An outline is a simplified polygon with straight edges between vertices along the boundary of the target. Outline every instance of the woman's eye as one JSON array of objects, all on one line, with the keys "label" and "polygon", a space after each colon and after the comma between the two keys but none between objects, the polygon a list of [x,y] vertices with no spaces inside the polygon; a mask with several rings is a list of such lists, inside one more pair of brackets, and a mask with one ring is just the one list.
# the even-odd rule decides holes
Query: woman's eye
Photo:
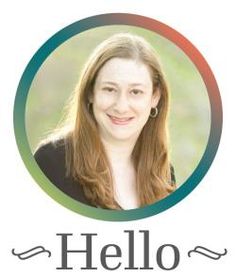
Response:
[{"label": "woman's eye", "polygon": [[104,87],[103,90],[109,92],[114,92],[116,90],[114,88],[110,87]]},{"label": "woman's eye", "polygon": [[134,89],[130,92],[134,95],[139,95],[143,93],[143,91],[142,90]]}]

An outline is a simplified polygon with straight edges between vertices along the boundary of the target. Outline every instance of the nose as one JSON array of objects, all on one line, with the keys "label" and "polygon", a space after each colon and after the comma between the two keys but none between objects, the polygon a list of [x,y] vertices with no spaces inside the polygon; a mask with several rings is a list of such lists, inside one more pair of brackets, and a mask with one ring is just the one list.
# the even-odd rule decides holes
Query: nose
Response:
[{"label": "nose", "polygon": [[121,114],[124,113],[129,110],[129,101],[128,101],[126,93],[119,93],[117,96],[115,103],[113,109],[114,107],[114,111],[116,111],[116,112]]}]

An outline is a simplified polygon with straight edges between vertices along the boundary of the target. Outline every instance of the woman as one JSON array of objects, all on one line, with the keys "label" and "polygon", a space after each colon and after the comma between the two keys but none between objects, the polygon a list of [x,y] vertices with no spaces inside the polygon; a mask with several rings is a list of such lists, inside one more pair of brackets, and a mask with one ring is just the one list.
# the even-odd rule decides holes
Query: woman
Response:
[{"label": "woman", "polygon": [[167,141],[167,132],[166,128],[169,103],[169,92],[155,52],[145,40],[137,36],[129,34],[116,34],[99,45],[92,54],[84,68],[70,105],[65,127],[55,133],[47,142],[41,143],[35,154],[35,158],[38,164],[50,181],[67,194],[77,200],[88,205],[109,209],[132,209],[151,204],[165,197],[176,189],[173,169],[170,165]]}]

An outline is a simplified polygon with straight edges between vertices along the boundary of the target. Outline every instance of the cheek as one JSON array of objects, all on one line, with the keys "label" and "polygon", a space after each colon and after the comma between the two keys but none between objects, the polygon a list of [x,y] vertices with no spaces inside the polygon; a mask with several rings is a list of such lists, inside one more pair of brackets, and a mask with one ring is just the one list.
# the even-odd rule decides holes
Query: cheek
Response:
[{"label": "cheek", "polygon": [[94,106],[98,109],[104,110],[109,108],[114,102],[114,97],[102,94],[97,94],[97,95],[94,100]]},{"label": "cheek", "polygon": [[134,101],[137,102],[133,105],[136,107],[137,112],[143,113],[145,114],[149,114],[151,107],[151,100],[149,99],[141,99],[138,101]]}]

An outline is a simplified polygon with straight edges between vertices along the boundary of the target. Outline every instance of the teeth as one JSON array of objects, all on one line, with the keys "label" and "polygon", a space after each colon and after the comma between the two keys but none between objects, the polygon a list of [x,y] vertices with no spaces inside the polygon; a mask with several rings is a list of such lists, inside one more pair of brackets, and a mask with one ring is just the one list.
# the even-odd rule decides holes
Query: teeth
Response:
[{"label": "teeth", "polygon": [[111,118],[119,121],[127,121],[131,119],[129,118],[119,118],[111,116]]}]

